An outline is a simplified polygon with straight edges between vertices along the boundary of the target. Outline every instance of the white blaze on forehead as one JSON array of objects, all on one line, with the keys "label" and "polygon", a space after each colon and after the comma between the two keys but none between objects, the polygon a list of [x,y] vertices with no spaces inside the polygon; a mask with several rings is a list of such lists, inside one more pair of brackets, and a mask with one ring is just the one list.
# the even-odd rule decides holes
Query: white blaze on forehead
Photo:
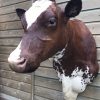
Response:
[{"label": "white blaze on forehead", "polygon": [[45,11],[52,3],[52,1],[48,0],[37,0],[36,2],[32,4],[32,7],[28,10],[26,11],[25,16],[27,23],[27,28],[28,28],[34,23],[41,13]]}]

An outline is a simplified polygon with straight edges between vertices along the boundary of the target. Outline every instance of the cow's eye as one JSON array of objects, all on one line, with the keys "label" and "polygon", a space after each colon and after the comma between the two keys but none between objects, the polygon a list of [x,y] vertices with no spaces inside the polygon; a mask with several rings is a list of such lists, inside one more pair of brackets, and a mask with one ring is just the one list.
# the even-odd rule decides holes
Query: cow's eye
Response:
[{"label": "cow's eye", "polygon": [[56,19],[57,18],[53,17],[49,19],[48,23],[48,27],[52,27],[56,26],[57,22],[56,23]]}]

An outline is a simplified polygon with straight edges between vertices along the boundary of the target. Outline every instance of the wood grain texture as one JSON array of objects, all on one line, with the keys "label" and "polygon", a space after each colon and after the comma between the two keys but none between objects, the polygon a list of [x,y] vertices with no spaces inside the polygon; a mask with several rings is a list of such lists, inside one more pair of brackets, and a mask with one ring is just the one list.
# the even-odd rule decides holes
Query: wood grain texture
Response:
[{"label": "wood grain texture", "polygon": [[1,85],[0,84],[0,89],[2,93],[4,93],[8,95],[10,95],[19,99],[24,100],[31,100],[31,94],[29,93],[18,90],[17,90],[13,88],[8,87]]},{"label": "wood grain texture", "polygon": [[31,3],[31,1],[27,1],[25,2],[17,3],[15,4],[3,7],[0,8],[0,15],[9,14],[10,13],[14,13],[17,8],[29,9],[28,8],[30,7]]},{"label": "wood grain texture", "polygon": [[[86,10],[84,11],[89,10],[100,8],[100,1],[98,0],[82,0],[82,9],[83,11]],[[55,0],[58,1],[59,5],[62,9],[64,9],[67,3],[66,1],[71,1],[69,0]],[[64,2],[63,3],[63,1],[64,1]]]},{"label": "wood grain texture", "polygon": [[10,1],[6,0],[0,0],[0,7],[6,6],[18,3],[28,1],[30,0],[8,0]]},{"label": "wood grain texture", "polygon": [[31,93],[31,84],[29,84],[22,82],[17,81],[5,78],[0,77],[0,85],[2,85],[12,88],[26,92]]},{"label": "wood grain texture", "polygon": [[9,79],[21,82],[25,82],[26,83],[31,84],[31,75],[23,74],[15,73],[14,71],[0,70],[0,77]]}]

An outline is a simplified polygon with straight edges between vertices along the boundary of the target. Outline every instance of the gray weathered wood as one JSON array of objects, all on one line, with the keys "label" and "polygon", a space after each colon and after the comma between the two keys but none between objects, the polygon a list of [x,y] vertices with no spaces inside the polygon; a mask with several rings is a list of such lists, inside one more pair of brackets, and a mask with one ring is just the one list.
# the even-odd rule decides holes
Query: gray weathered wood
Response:
[{"label": "gray weathered wood", "polygon": [[26,1],[28,2],[24,2],[12,5],[0,8],[0,15],[5,14],[11,13],[15,12],[15,9],[18,8],[28,9],[30,7],[31,3],[31,1]]},{"label": "gray weathered wood", "polygon": [[16,29],[14,30],[18,29],[22,29],[22,25],[20,21],[13,21],[15,22],[10,22],[0,23],[0,31],[5,30],[13,30]]},{"label": "gray weathered wood", "polygon": [[40,96],[46,98],[54,100],[63,100],[63,97],[62,92],[54,90],[53,90],[46,88],[35,86],[35,94]]},{"label": "gray weathered wood", "polygon": [[26,74],[22,74],[16,73],[13,71],[0,70],[0,77],[10,79],[21,82],[23,82],[31,84],[31,75]]},{"label": "gray weathered wood", "polygon": [[5,39],[7,38],[3,39],[4,38],[0,39],[0,46],[17,46],[19,43],[21,39],[22,38],[9,38]]},{"label": "gray weathered wood", "polygon": [[81,12],[78,17],[75,18],[82,20],[84,22],[89,22],[100,21],[100,9],[96,9],[98,10],[90,10],[92,11],[88,10],[90,11]]},{"label": "gray weathered wood", "polygon": [[2,93],[0,93],[0,100],[18,100],[18,98],[12,96]]},{"label": "gray weathered wood", "polygon": [[96,42],[96,46],[99,47],[100,47],[100,35],[94,35],[95,40]]},{"label": "gray weathered wood", "polygon": [[[40,67],[35,71],[35,75],[49,78],[53,78],[58,79],[58,78],[57,74],[53,68],[44,68]],[[51,75],[51,73],[52,73],[52,74]]]},{"label": "gray weathered wood", "polygon": [[16,13],[10,13],[12,14],[2,15],[0,17],[0,24],[1,22],[5,22],[12,21],[19,20],[19,18]]},{"label": "gray weathered wood", "polygon": [[90,98],[79,96],[78,96],[77,100],[95,100]]},{"label": "gray weathered wood", "polygon": [[0,77],[0,84],[5,86],[19,90],[26,92],[31,93],[31,84],[28,84],[26,83],[13,80]]},{"label": "gray weathered wood", "polygon": [[[93,9],[100,8],[100,1],[98,0],[82,0],[83,5],[82,3],[83,7],[82,10],[89,10]],[[59,6],[63,9],[64,9],[67,3],[63,3],[59,4]],[[61,1],[61,0],[58,0],[58,2]],[[67,0],[65,1],[69,1],[71,0]],[[62,2],[63,2],[64,1],[62,1]]]},{"label": "gray weathered wood", "polygon": [[44,98],[36,95],[34,96],[34,100],[52,100],[50,99]]},{"label": "gray weathered wood", "polygon": [[18,90],[8,87],[1,85],[0,84],[0,88],[1,92],[2,92],[9,95],[13,96],[22,100],[31,100],[31,94],[29,93]]},{"label": "gray weathered wood", "polygon": [[8,30],[0,31],[0,38],[10,38],[8,37],[14,38],[12,37],[16,38],[15,37],[17,38],[18,37],[22,37],[22,33],[24,32],[23,29],[21,30]]},{"label": "gray weathered wood", "polygon": [[47,60],[42,62],[40,65],[41,66],[49,67],[53,67],[52,61],[49,59],[53,59],[51,58],[47,59]]},{"label": "gray weathered wood", "polygon": [[9,66],[8,62],[0,62],[0,70],[4,70],[11,71],[10,67]]},{"label": "gray weathered wood", "polygon": [[86,24],[92,33],[92,34],[96,35],[95,34],[99,35],[100,33],[100,22],[95,23],[97,22],[93,23],[88,23]]},{"label": "gray weathered wood", "polygon": [[7,62],[8,60],[7,61],[8,55],[2,54],[0,54],[0,61],[3,62]]},{"label": "gray weathered wood", "polygon": [[84,91],[81,95],[87,97],[94,99],[100,100],[100,88],[98,87],[94,87],[88,86],[86,90],[85,89],[85,93]]},{"label": "gray weathered wood", "polygon": [[43,77],[35,76],[35,85],[38,86],[39,86],[52,89],[61,91],[62,89],[61,82],[59,82],[58,78],[57,80],[49,78]]},{"label": "gray weathered wood", "polygon": [[17,3],[25,1],[29,1],[27,0],[8,0],[10,1],[6,0],[0,0],[0,7],[5,6],[11,5]]},{"label": "gray weathered wood", "polygon": [[0,46],[0,54],[10,54],[16,47],[3,46]]},{"label": "gray weathered wood", "polygon": [[89,10],[97,8],[100,8],[100,0],[82,0],[83,2],[83,10]]}]

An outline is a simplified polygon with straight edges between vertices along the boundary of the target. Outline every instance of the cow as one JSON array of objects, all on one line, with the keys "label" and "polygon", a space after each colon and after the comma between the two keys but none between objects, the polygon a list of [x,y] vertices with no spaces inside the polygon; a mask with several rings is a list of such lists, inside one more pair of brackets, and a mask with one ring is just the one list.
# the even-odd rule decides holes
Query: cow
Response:
[{"label": "cow", "polygon": [[16,72],[22,73],[26,73],[33,72],[40,66],[40,63],[49,58],[53,56],[53,66],[56,71],[57,71],[58,75],[58,76],[62,82],[62,92],[63,90],[65,100],[76,100],[79,93],[83,92],[86,88],[86,86],[92,82],[97,75],[99,68],[99,66],[97,60],[96,44],[94,39],[91,33],[85,24],[81,21],[77,19],[70,19],[76,16],[81,12],[82,6],[82,1],[80,0],[71,0],[66,4],[65,9],[62,9],[57,5],[55,0],[36,0],[28,10],[20,9],[21,8],[16,9],[17,14],[19,17],[21,21],[24,30],[24,34],[21,41],[17,47],[10,55],[8,59],[8,61],[12,70]]}]

